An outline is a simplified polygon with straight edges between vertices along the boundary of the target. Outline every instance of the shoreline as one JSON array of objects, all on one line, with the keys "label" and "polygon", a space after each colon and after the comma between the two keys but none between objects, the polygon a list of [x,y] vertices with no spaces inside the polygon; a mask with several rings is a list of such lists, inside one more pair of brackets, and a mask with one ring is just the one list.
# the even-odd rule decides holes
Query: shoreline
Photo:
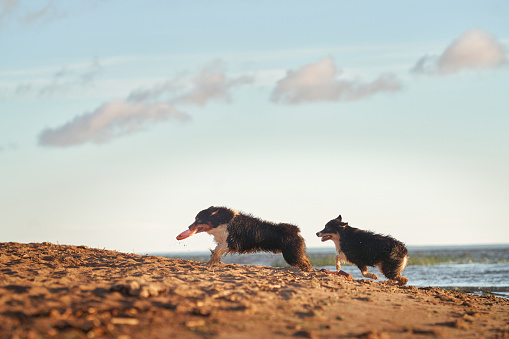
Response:
[{"label": "shoreline", "polygon": [[165,338],[169,337],[204,338],[248,338],[259,337],[282,338],[295,337],[318,338],[364,337],[368,338],[493,337],[509,337],[509,300],[492,296],[480,296],[432,287],[396,286],[383,281],[351,280],[317,271],[304,272],[292,267],[274,267],[254,265],[221,264],[208,269],[203,262],[124,253],[78,246],[56,245],[48,243],[0,243],[0,338],[32,337],[53,338]]}]

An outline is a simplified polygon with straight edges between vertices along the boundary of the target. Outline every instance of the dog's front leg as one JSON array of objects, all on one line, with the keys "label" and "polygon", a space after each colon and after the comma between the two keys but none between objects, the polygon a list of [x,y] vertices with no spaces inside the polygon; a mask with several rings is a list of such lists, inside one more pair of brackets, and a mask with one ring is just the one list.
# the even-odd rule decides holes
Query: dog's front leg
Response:
[{"label": "dog's front leg", "polygon": [[218,244],[214,250],[211,250],[211,256],[209,261],[207,264],[209,267],[214,265],[215,264],[220,262],[221,260],[222,255],[228,251],[228,247],[222,244]]},{"label": "dog's front leg", "polygon": [[338,273],[341,269],[341,259],[340,255],[336,255],[335,260],[336,271],[338,271]]}]

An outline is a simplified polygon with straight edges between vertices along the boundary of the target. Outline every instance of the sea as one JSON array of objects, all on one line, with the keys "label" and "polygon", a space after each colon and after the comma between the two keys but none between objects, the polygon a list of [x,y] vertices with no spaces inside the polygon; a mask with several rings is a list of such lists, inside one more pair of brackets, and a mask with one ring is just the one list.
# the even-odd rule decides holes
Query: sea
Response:
[{"label": "sea", "polygon": [[[470,246],[407,246],[409,253],[409,264],[402,274],[409,279],[408,284],[419,287],[435,287],[480,295],[493,295],[498,297],[509,298],[509,245],[475,245]],[[225,255],[221,262],[245,265],[262,265],[278,267],[287,266],[281,254],[263,253],[241,254]],[[308,248],[307,253],[313,267],[317,269],[324,268],[330,270],[335,270],[334,262],[335,254],[334,248]],[[211,252],[163,253],[150,253],[159,256],[200,261],[208,261]],[[354,279],[364,279],[357,267],[343,263],[342,270],[352,275]],[[380,280],[387,280],[376,268],[370,268],[370,272],[377,274]]]}]

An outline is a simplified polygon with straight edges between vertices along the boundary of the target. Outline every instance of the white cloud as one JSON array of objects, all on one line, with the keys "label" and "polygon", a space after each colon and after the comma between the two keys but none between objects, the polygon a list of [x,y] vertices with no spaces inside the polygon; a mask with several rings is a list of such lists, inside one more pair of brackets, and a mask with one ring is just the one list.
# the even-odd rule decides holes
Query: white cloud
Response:
[{"label": "white cloud", "polygon": [[115,137],[128,134],[139,130],[148,124],[168,119],[170,117],[182,120],[188,120],[188,116],[166,103],[146,104],[129,102],[121,100],[117,100],[106,103],[92,112],[80,115],[60,127],[47,129],[42,132],[39,137],[39,144],[46,146],[56,146],[63,147],[76,145],[91,142],[98,144],[104,143]]},{"label": "white cloud", "polygon": [[457,73],[464,70],[473,69],[487,69],[500,67],[507,63],[506,55],[503,46],[490,34],[478,28],[473,30],[468,30],[450,44],[441,55],[437,56],[430,55],[426,55],[420,58],[412,69],[413,73],[421,73],[445,75],[449,75]]},{"label": "white cloud", "polygon": [[329,56],[315,63],[307,65],[295,71],[290,70],[283,79],[279,80],[271,96],[272,101],[277,102],[282,102],[288,104],[298,104],[308,102],[351,100],[358,100],[375,94],[379,92],[393,91],[397,91],[401,89],[401,85],[394,75],[390,74],[385,74],[370,82],[364,82],[357,80],[346,80],[339,79],[343,72],[335,66],[333,59]]},{"label": "white cloud", "polygon": [[217,61],[205,67],[192,81],[192,90],[185,94],[175,99],[175,103],[193,104],[202,106],[211,100],[223,100],[229,102],[231,98],[229,90],[236,87],[252,83],[253,82],[253,78],[249,76],[242,76],[228,79],[223,69],[223,63]]},{"label": "white cloud", "polygon": [[29,13],[27,13],[24,19],[25,22],[30,24],[40,22],[50,22],[62,18],[67,15],[59,9],[54,3],[53,1],[49,1],[44,7]]},{"label": "white cloud", "polygon": [[[48,23],[62,18],[66,16],[66,13],[59,8],[52,0],[47,1],[42,7],[35,7],[31,8],[22,16],[22,20],[18,20],[20,10],[24,10],[20,7],[21,3],[19,0],[0,0],[0,24],[4,21],[13,18],[17,21],[28,24],[43,23]],[[35,2],[25,2],[25,5],[31,6]],[[36,6],[40,6],[40,4],[36,4]]]},{"label": "white cloud", "polygon": [[492,35],[480,29],[466,31],[458,40],[457,38],[444,52],[441,56],[438,62],[439,70],[442,74],[454,73],[465,68],[486,68],[499,67],[505,63],[505,53],[503,48]]},{"label": "white cloud", "polygon": [[426,54],[420,58],[412,68],[410,71],[411,73],[422,74],[432,74],[436,72],[436,66],[438,57],[432,55]]},{"label": "white cloud", "polygon": [[237,77],[228,77],[224,69],[225,67],[221,61],[214,61],[203,68],[200,73],[193,77],[181,75],[171,79],[167,79],[149,89],[138,89],[132,92],[128,98],[129,101],[142,102],[154,100],[159,100],[163,98],[174,104],[189,104],[202,106],[211,100],[231,101],[230,89],[252,83],[254,77],[245,75]]},{"label": "white cloud", "polygon": [[[187,114],[175,108],[175,104],[190,104],[203,105],[212,100],[230,100],[230,88],[250,83],[253,78],[245,76],[230,78],[223,72],[221,64],[215,62],[205,68],[195,77],[190,81],[181,76],[166,80],[147,89],[140,89],[132,91],[127,99],[111,101],[99,107],[93,112],[80,115],[60,127],[46,129],[39,135],[39,145],[50,146],[66,147],[90,142],[101,144],[109,141],[114,138],[135,132],[150,124],[166,120],[171,117],[182,121],[190,119]],[[55,75],[54,87],[58,87],[58,80],[67,73],[63,70]]]},{"label": "white cloud", "polygon": [[19,0],[0,0],[0,24],[14,12],[19,5]]},{"label": "white cloud", "polygon": [[[100,60],[96,57],[90,61],[74,64],[61,66],[58,68],[17,71],[4,72],[2,75],[7,77],[11,76],[13,80],[9,81],[4,91],[3,97],[16,96],[38,95],[43,96],[51,96],[57,94],[65,93],[77,89],[81,89],[93,86],[97,78],[101,73],[103,69]],[[21,82],[16,82],[16,78],[25,79],[30,76],[30,80],[25,80]]]},{"label": "white cloud", "polygon": [[64,66],[59,70],[54,73],[50,82],[42,86],[39,90],[39,95],[49,95],[60,92],[67,91],[74,87],[86,87],[92,85],[97,75],[101,74],[102,67],[97,57],[92,60],[90,64],[84,67],[84,71],[78,73],[74,70]]},{"label": "white cloud", "polygon": [[137,89],[132,91],[128,96],[127,100],[133,102],[148,102],[156,100],[160,100],[169,96],[173,96],[181,90],[182,86],[180,83],[179,77],[172,79],[168,79],[154,85],[148,89]]}]

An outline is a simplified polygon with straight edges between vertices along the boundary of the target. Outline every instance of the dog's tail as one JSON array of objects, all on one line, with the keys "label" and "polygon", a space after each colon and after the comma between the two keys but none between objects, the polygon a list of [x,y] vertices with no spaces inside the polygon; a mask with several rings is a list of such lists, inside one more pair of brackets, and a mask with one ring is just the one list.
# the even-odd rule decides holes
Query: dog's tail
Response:
[{"label": "dog's tail", "polygon": [[404,266],[400,269],[402,270],[407,266],[408,260],[408,251],[406,247],[403,243],[399,242],[397,242],[395,246],[392,249],[390,255],[390,259],[400,261],[406,258]]}]

